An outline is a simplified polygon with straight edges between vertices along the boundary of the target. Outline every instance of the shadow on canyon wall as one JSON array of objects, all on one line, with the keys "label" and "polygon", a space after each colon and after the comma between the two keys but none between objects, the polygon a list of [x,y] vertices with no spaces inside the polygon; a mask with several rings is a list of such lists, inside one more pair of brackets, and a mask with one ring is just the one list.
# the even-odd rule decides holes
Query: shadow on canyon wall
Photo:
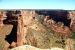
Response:
[{"label": "shadow on canyon wall", "polygon": [[65,26],[66,26],[70,27],[70,23],[71,21],[72,20],[68,19],[67,15],[69,14],[68,10],[37,10],[36,12],[41,15],[49,16],[49,18],[50,18],[57,22],[63,22]]},{"label": "shadow on canyon wall", "polygon": [[[67,18],[67,15],[68,15],[68,11],[65,10],[36,10],[36,13],[40,15],[45,15],[45,16],[49,16],[49,18],[53,19],[54,21],[56,21],[56,22],[63,22],[65,26],[68,26],[69,28],[71,20]],[[8,21],[8,23],[9,23],[13,25],[13,28],[10,34],[6,36],[5,40],[8,41],[9,44],[11,44],[14,41],[16,42],[17,41],[17,22],[10,22],[11,20],[17,20],[17,17],[16,16],[12,16],[13,12],[14,14],[19,14],[20,13],[20,11],[16,11],[15,13],[14,11],[9,11],[7,12],[7,19],[5,21]],[[9,21],[8,20],[9,20]],[[5,23],[6,23],[6,22]]]},{"label": "shadow on canyon wall", "polygon": [[6,16],[7,14],[7,19],[5,20],[4,21],[5,24],[12,24],[13,26],[13,28],[10,34],[8,36],[7,34],[5,39],[10,45],[13,41],[16,42],[17,40],[17,20],[18,20],[17,16],[13,16],[14,13],[16,15],[20,13],[20,11],[7,11]]}]

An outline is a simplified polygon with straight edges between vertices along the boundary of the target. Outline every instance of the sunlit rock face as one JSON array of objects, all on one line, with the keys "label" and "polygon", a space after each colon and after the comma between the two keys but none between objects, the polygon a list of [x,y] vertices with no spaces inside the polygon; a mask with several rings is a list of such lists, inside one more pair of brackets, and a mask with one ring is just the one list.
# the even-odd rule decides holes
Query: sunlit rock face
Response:
[{"label": "sunlit rock face", "polygon": [[[56,43],[57,39],[58,36],[58,39],[63,36],[64,38],[66,36],[67,37],[71,35],[71,32],[70,27],[71,29],[75,30],[75,29],[73,29],[74,28],[74,21],[73,20],[75,20],[74,17],[71,17],[75,15],[72,13],[68,14],[71,16],[68,18],[67,17],[67,13],[66,12],[58,11],[49,11],[43,12],[45,13],[41,15],[34,10],[20,10],[20,14],[19,12],[13,11],[8,12],[8,16],[9,20],[15,20],[18,22],[12,22],[12,23],[17,25],[17,26],[14,26],[18,28],[16,30],[17,34],[16,32],[17,36],[17,41],[16,42],[12,42],[10,46],[14,49],[16,50],[16,48],[14,48],[14,47],[22,46],[21,48],[19,47],[19,49],[17,50],[22,49],[20,50],[26,49],[33,50],[59,50],[59,48],[57,49],[56,48],[48,49],[46,48],[50,48],[54,46],[56,47],[62,47],[61,44]],[[72,22],[70,23],[69,19],[73,19],[70,21]],[[12,19],[14,18],[18,18],[18,20],[16,19]],[[27,45],[23,47],[22,45]],[[41,49],[39,48],[43,48],[44,49]],[[18,26],[17,24],[15,23],[18,23]],[[72,24],[73,26],[73,28],[72,28]],[[56,36],[53,35],[56,34]],[[37,46],[38,48],[36,48]],[[29,46],[30,45],[32,46]],[[33,47],[34,46],[36,47]]]},{"label": "sunlit rock face", "polygon": [[[24,10],[26,11],[21,11],[21,16],[18,20],[18,30],[19,30],[17,34],[17,38],[19,39],[17,39],[19,43],[17,44],[20,44],[21,41],[22,45],[25,44],[29,43],[29,41],[26,40],[26,37],[29,31],[28,29],[34,30],[39,32],[39,31],[43,30],[44,31],[43,27],[39,26],[39,24],[37,23],[39,23],[37,19],[37,15],[38,16],[35,12],[36,11],[28,10],[30,11],[26,10],[28,11]],[[35,39],[33,35],[31,39],[30,37],[31,42],[30,43],[30,45],[34,45],[32,44],[35,43]],[[18,33],[20,36],[20,37],[18,37]],[[21,37],[21,39],[19,38]],[[28,39],[28,38],[27,37],[27,39]],[[20,42],[19,42],[19,41],[20,41]]]},{"label": "sunlit rock face", "polygon": [[75,32],[75,11],[70,11],[69,13],[69,17],[71,20],[70,27],[73,32]]},{"label": "sunlit rock face", "polygon": [[7,16],[6,15],[4,11],[0,11],[0,26],[3,26],[3,20],[6,18],[3,18]]},{"label": "sunlit rock face", "polygon": [[[37,16],[38,16],[35,11],[31,11],[33,10],[29,11],[22,11],[21,15],[22,13],[22,15],[24,26],[25,29],[26,27],[29,28],[36,30],[39,30],[41,28],[38,28],[38,25],[35,23],[38,23]],[[37,29],[36,28],[37,26]]]},{"label": "sunlit rock face", "polygon": [[[51,15],[45,16],[45,18],[44,18],[44,24],[47,25],[47,27],[51,28],[53,31],[57,33],[57,35],[62,36],[67,38],[67,37],[71,37],[72,32],[71,31],[69,27],[69,25],[70,23],[68,24],[69,19],[67,18],[67,15],[68,13],[65,14],[65,12],[60,11],[58,12],[58,11],[54,11],[54,14],[52,12],[50,12]],[[43,13],[41,12],[41,13]],[[57,16],[55,17],[55,16]],[[59,21],[57,22],[57,21]],[[46,13],[47,13],[47,12]],[[57,13],[56,12],[57,12]],[[60,12],[60,13],[59,13]],[[64,14],[65,14],[65,15]],[[52,16],[53,15],[53,16]],[[56,18],[57,17],[57,18]],[[66,24],[65,23],[66,23]]]},{"label": "sunlit rock face", "polygon": [[[43,27],[43,25],[39,24],[41,20],[38,22],[38,17],[40,16],[35,11],[32,11],[32,10],[23,10],[23,11],[21,11],[21,20],[23,21],[21,23],[20,25],[22,26],[20,30],[22,30],[22,31],[20,35],[22,35],[22,39],[21,40],[24,46],[24,44],[29,44],[30,45],[36,46],[40,48],[44,48],[46,45],[42,47],[43,43],[42,43],[42,45],[40,45],[41,43],[38,43],[41,42],[41,40],[39,41],[40,38],[37,37],[40,36],[42,40],[45,36],[43,36],[43,35],[45,31],[47,32],[46,29]],[[53,15],[53,13],[51,14],[51,16],[46,16],[46,18],[44,18],[42,23],[45,22],[48,22],[44,24],[51,24],[51,25],[46,25],[49,26],[49,28],[51,28],[55,33],[59,34],[59,36],[63,36],[64,38],[65,36],[67,37],[71,35],[71,31],[70,31],[69,27],[68,27],[69,25],[66,25],[67,23],[66,24],[64,22],[67,22],[69,20],[67,19],[67,14],[64,13],[64,16],[63,13],[57,13],[55,12],[55,14]],[[64,24],[62,25],[61,23],[60,24],[57,24],[58,22],[62,22]],[[48,17],[50,18],[51,17],[52,19],[46,19]],[[36,41],[39,41],[39,42]],[[61,25],[59,26],[59,25]],[[30,31],[32,31],[30,32]],[[38,33],[36,34],[36,33]],[[39,35],[37,36],[37,35]],[[43,17],[44,17],[44,16]],[[57,17],[57,18],[56,18]],[[62,20],[61,19],[62,19]],[[67,19],[67,20],[66,20]],[[65,20],[65,21],[64,20]],[[37,31],[37,32],[36,31]],[[36,32],[36,33],[35,33]],[[42,33],[43,33],[43,34]],[[47,33],[48,34],[48,33]],[[48,36],[48,35],[47,35]],[[49,47],[49,46],[48,47]]]}]

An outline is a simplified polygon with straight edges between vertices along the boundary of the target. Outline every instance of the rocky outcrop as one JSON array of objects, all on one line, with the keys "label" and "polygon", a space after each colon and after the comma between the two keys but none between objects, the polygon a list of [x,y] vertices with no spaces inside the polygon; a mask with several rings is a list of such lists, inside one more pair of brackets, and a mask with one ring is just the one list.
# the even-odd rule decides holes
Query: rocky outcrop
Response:
[{"label": "rocky outcrop", "polygon": [[64,24],[64,25],[69,27],[70,25],[70,20],[68,19],[67,18],[68,11],[66,10],[37,10],[37,13],[42,15],[49,16],[50,19],[51,17],[54,21],[59,22],[63,22]]},{"label": "rocky outcrop", "polygon": [[66,43],[66,45],[65,49],[60,48],[56,47],[53,47],[49,49],[43,49],[39,48],[29,45],[23,45],[9,50],[74,50],[74,48],[73,44],[74,44],[72,39],[68,38],[65,43]]},{"label": "rocky outcrop", "polygon": [[[12,23],[16,28],[17,26],[17,30],[15,27],[14,29],[11,35],[10,33],[11,36],[13,33],[15,39],[16,37],[17,39],[11,41],[10,45],[9,43],[8,46],[9,44],[11,49],[12,48],[17,47],[18,49],[18,46],[26,45],[27,44],[27,46],[25,46],[24,50],[25,48],[27,49],[29,48],[26,48],[27,47],[31,47],[28,45],[35,46],[35,47],[30,48],[33,50],[32,48],[36,48],[37,46],[39,50],[39,48],[47,49],[45,48],[50,48],[54,46],[57,47],[62,47],[60,42],[60,44],[56,43],[56,41],[60,38],[58,37],[62,37],[62,39],[66,37],[67,37],[67,38],[71,36],[71,32],[72,33],[70,29],[73,29],[74,31],[74,19],[75,21],[74,17],[70,17],[75,15],[72,14],[71,12],[71,16],[69,13],[69,18],[67,18],[67,12],[63,11],[65,12],[61,11],[46,11],[42,13],[45,13],[41,15],[34,10],[23,10],[17,11],[13,10],[15,11],[7,11],[6,16],[7,14],[7,18],[6,22],[8,19],[9,22],[7,23]],[[68,22],[69,20],[70,18],[71,20],[71,23],[70,26],[68,23],[70,23],[70,22]],[[0,23],[4,22],[2,20],[2,15],[1,18],[0,18],[2,22]],[[7,45],[6,46],[5,48],[7,48]],[[11,39],[10,37],[9,39]]]},{"label": "rocky outcrop", "polygon": [[18,21],[17,32],[17,46],[19,46],[23,45],[23,43],[24,41],[23,42],[24,36],[23,38],[24,34],[23,27],[24,27],[23,20],[22,16],[18,16]]},{"label": "rocky outcrop", "polygon": [[[25,37],[26,37],[29,27],[30,28],[34,30],[38,31],[42,30],[40,28],[36,23],[37,22],[36,15],[35,11],[21,11],[21,16],[18,17],[18,25],[17,30],[18,28],[17,35],[17,45],[19,46],[27,43],[27,41]],[[32,41],[34,40],[30,40]],[[34,42],[32,42],[32,43],[33,43]]]},{"label": "rocky outcrop", "polygon": [[73,39],[68,38],[65,43],[66,44],[65,49],[66,50],[74,50],[74,44]]},{"label": "rocky outcrop", "polygon": [[75,11],[69,11],[69,19],[71,19],[70,28],[74,33],[75,31]]},{"label": "rocky outcrop", "polygon": [[56,47],[49,49],[41,49],[33,46],[27,45],[22,45],[24,46],[20,46],[9,50],[64,50],[64,49]]},{"label": "rocky outcrop", "polygon": [[45,17],[44,22],[45,25],[46,23],[46,26],[50,28],[55,32],[56,32],[58,37],[62,37],[63,39],[63,37],[68,38],[66,37],[71,37],[72,33],[70,29],[68,29],[70,28],[66,26],[61,22],[55,23],[57,22],[52,19],[48,19],[48,17]]},{"label": "rocky outcrop", "polygon": [[[37,37],[34,36],[34,34],[32,34],[33,32],[31,31],[32,33],[29,33],[29,30],[34,30],[39,32],[45,32],[46,30],[42,27],[39,26],[39,24],[38,25],[39,21],[38,21],[38,17],[40,16],[35,11],[29,10],[29,11],[28,10],[25,10],[25,11],[21,11],[21,16],[19,16],[19,18],[18,18],[17,46],[24,45],[24,44],[35,45],[35,46],[39,46],[37,41],[38,40]],[[47,16],[44,18],[42,23],[44,22],[44,24],[46,24],[50,29],[52,29],[54,32],[57,33],[57,35],[58,37],[61,36],[63,38],[63,37],[70,37],[71,36],[71,32],[69,28],[66,26],[62,22],[59,22],[58,23],[48,16]],[[30,34],[30,37],[29,37],[29,34]],[[39,33],[36,33],[39,34]],[[36,42],[36,45],[35,45]],[[37,40],[36,39],[37,39]],[[41,46],[40,47],[41,47]]]},{"label": "rocky outcrop", "polygon": [[4,13],[0,11],[0,26],[3,26],[3,21]]},{"label": "rocky outcrop", "polygon": [[5,41],[6,35],[10,34],[11,31],[13,27],[13,25],[2,25],[4,26],[0,28],[0,50],[8,50],[8,49],[10,45],[7,41],[6,39]]}]

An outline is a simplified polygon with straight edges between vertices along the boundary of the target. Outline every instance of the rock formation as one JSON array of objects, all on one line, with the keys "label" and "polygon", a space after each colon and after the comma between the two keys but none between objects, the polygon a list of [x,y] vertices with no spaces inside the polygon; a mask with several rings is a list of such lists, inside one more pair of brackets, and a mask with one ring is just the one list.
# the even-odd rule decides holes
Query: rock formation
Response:
[{"label": "rock formation", "polygon": [[64,49],[56,47],[54,47],[50,49],[41,49],[33,46],[27,45],[22,45],[24,46],[20,46],[9,50],[64,50]]},{"label": "rock formation", "polygon": [[3,26],[3,20],[6,19],[6,12],[4,11],[0,11],[0,26]]},{"label": "rock formation", "polygon": [[[44,24],[46,24],[47,27],[51,28],[55,32],[57,33],[58,36],[58,38],[59,36],[65,37],[66,39],[67,37],[71,37],[71,33],[72,33],[71,30],[69,29],[69,27],[65,26],[62,22],[59,22],[57,23],[53,19],[48,19],[46,16],[45,19],[44,19],[45,21],[44,21]],[[47,20],[48,19],[48,20]]]},{"label": "rock formation", "polygon": [[[6,22],[8,19],[9,22],[7,23],[10,23],[16,27],[17,27],[17,29],[15,27],[15,30],[13,31],[18,32],[14,34],[15,38],[13,39],[18,38],[16,40],[12,40],[11,43],[6,45],[5,48],[6,49],[10,48],[17,49],[13,47],[17,47],[18,49],[19,46],[26,45],[24,47],[26,48],[20,48],[23,49],[28,49],[29,48],[33,50],[33,47],[35,49],[34,50],[38,50],[36,49],[41,50],[45,50],[45,49],[48,50],[45,48],[57,47],[55,46],[60,47],[62,47],[60,42],[59,44],[55,42],[61,37],[61,41],[64,37],[66,39],[70,37],[72,32],[71,33],[71,28],[74,32],[75,30],[74,26],[75,27],[74,23],[75,23],[74,19],[75,21],[74,16],[75,16],[74,12],[69,13],[69,17],[68,15],[69,18],[66,17],[67,14],[63,12],[59,11],[56,11],[52,12],[52,11],[48,13],[49,12],[44,12],[44,14],[42,15],[38,14],[35,10],[21,10],[19,11],[21,12],[17,11],[13,10],[15,11],[7,11],[6,15],[7,13],[7,17],[8,15]],[[1,24],[0,25],[3,25],[3,19],[2,19],[4,15],[1,15],[5,13],[0,13],[0,22]],[[70,28],[68,24],[68,23],[68,19],[71,19]],[[39,48],[43,48],[43,49],[39,49]],[[11,35],[14,33],[10,34]],[[17,31],[15,31],[16,29]],[[10,37],[9,39],[11,39]],[[32,46],[36,46],[34,47]],[[49,50],[51,50],[50,48]]]},{"label": "rock formation", "polygon": [[29,27],[32,27],[33,29],[36,29],[34,28],[38,26],[34,25],[33,26],[33,27],[32,26],[33,22],[34,24],[33,20],[35,20],[35,15],[34,17],[35,13],[34,11],[21,11],[21,16],[18,17],[18,26],[17,30],[18,28],[17,35],[17,41],[18,45],[17,43],[18,47],[20,45],[26,44],[27,42],[25,36],[26,38],[27,30]]},{"label": "rock formation", "polygon": [[23,33],[24,35],[23,28],[23,21],[22,16],[18,16],[18,22],[17,33],[17,46],[19,46],[23,45]]},{"label": "rock formation", "polygon": [[3,12],[0,12],[0,26],[3,26]]},{"label": "rock formation", "polygon": [[66,43],[66,45],[65,50],[74,50],[74,44],[73,39],[68,38],[65,43]]},{"label": "rock formation", "polygon": [[71,19],[70,27],[73,32],[75,32],[75,11],[70,11],[69,14],[69,19]]}]

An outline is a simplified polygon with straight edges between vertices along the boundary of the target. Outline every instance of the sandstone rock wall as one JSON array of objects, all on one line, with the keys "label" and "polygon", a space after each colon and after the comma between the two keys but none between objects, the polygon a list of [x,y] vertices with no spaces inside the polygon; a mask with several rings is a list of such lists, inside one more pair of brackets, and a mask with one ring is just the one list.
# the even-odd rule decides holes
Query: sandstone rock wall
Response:
[{"label": "sandstone rock wall", "polygon": [[44,24],[46,24],[46,26],[50,28],[56,33],[57,33],[58,36],[63,36],[67,38],[67,37],[71,37],[71,33],[72,33],[70,29],[68,29],[70,28],[66,26],[61,22],[55,23],[57,22],[52,19],[48,19],[46,16],[44,19]]},{"label": "sandstone rock wall", "polygon": [[26,38],[25,38],[28,31],[28,28],[31,28],[37,30],[36,28],[37,26],[35,23],[35,19],[36,21],[35,16],[35,11],[21,11],[21,16],[18,17],[18,25],[17,30],[18,28],[17,35],[17,40],[18,46],[21,45],[23,45],[27,43],[27,42]]},{"label": "sandstone rock wall", "polygon": [[[47,17],[43,16],[42,17],[40,16],[42,18],[43,17],[44,19],[43,18],[42,23],[44,22],[45,26],[46,24],[47,26],[46,28],[44,25],[40,23],[41,20],[38,21],[39,17],[39,15],[33,10],[21,10],[21,12],[22,13],[18,14],[14,11],[15,13],[12,12],[11,15],[12,13],[12,17],[14,17],[14,16],[18,18],[17,23],[18,21],[17,30],[17,41],[15,44],[13,41],[11,45],[12,46],[16,47],[16,43],[17,43],[17,46],[26,45],[27,44],[35,46],[41,48],[50,48],[51,44],[51,42],[53,39],[51,41],[51,37],[52,39],[54,35],[53,36],[53,32],[51,32],[47,29],[50,28],[51,31],[51,28],[54,32],[55,33],[59,34],[59,36],[63,36],[63,37],[72,35],[71,34],[71,30],[68,28],[70,27],[68,27],[63,24],[62,23],[62,22],[55,23],[57,22],[52,19],[54,18],[51,18],[49,19],[50,16],[45,16]],[[75,26],[74,23],[75,23],[74,19],[75,21],[74,17],[75,13],[74,15],[74,12],[69,14],[71,15],[69,16],[71,20],[70,28],[75,31],[75,27],[74,29]],[[54,16],[58,17],[56,16],[57,14],[60,20],[61,15],[63,20],[63,17],[64,19],[65,14],[63,15],[62,13],[58,13]],[[3,18],[2,20],[3,16],[2,18],[3,15],[2,14],[0,18],[2,25],[3,23]],[[13,23],[15,24],[14,21]],[[10,16],[10,13],[9,14]],[[10,17],[11,19],[11,16]]]},{"label": "sandstone rock wall", "polygon": [[75,11],[70,11],[69,13],[69,17],[71,20],[70,27],[73,32],[75,32]]},{"label": "sandstone rock wall", "polygon": [[0,26],[3,26],[3,12],[0,12]]}]

